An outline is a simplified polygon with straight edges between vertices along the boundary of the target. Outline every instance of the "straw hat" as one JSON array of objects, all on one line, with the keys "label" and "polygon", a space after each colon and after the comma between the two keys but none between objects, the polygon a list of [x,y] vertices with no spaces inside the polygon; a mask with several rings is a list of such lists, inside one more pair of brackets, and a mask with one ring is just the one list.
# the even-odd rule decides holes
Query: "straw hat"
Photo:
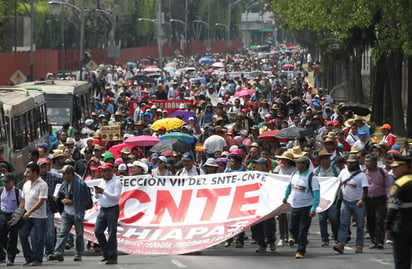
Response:
[{"label": "straw hat", "polygon": [[285,151],[282,155],[276,155],[275,158],[280,159],[286,159],[292,161],[294,161],[294,155],[290,152]]},{"label": "straw hat", "polygon": [[294,146],[292,150],[292,154],[295,159],[301,157],[305,155],[306,153],[301,150],[300,146]]}]

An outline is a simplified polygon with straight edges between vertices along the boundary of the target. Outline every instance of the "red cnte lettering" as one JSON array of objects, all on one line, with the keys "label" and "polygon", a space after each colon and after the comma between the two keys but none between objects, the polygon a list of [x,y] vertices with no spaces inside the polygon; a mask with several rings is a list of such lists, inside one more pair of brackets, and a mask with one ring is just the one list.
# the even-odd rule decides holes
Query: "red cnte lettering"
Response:
[{"label": "red cnte lettering", "polygon": [[217,201],[220,196],[228,196],[230,193],[231,188],[222,188],[218,189],[200,189],[197,194],[197,197],[207,197],[205,207],[203,213],[201,217],[201,221],[206,221],[210,220],[215,210]]},{"label": "red cnte lettering", "polygon": [[192,190],[183,190],[178,208],[175,202],[169,191],[165,190],[157,190],[157,196],[155,210],[155,215],[150,224],[160,224],[161,221],[167,209],[171,217],[173,223],[180,223],[184,222],[190,202],[191,197],[192,193]]},{"label": "red cnte lettering", "polygon": [[246,198],[245,193],[258,190],[260,189],[260,185],[259,183],[255,183],[253,184],[241,186],[236,187],[236,189],[233,200],[233,203],[228,217],[229,219],[252,215],[255,214],[256,210],[242,211],[241,212],[241,207],[244,205],[249,204],[253,204],[258,203],[259,199],[259,196],[254,196]]},{"label": "red cnte lettering", "polygon": [[144,212],[138,212],[134,215],[130,217],[126,217],[125,214],[124,210],[126,202],[130,199],[136,199],[141,203],[146,203],[150,202],[150,197],[144,192],[140,190],[132,190],[123,193],[120,198],[119,205],[120,203],[120,208],[119,221],[130,224],[135,222],[144,216]]}]

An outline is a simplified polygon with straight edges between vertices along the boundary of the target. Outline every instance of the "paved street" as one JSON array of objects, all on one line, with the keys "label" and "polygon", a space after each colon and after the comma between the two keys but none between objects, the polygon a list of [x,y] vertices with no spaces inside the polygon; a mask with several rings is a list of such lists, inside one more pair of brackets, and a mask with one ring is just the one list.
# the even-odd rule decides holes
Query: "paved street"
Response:
[{"label": "paved street", "polygon": [[[332,250],[332,247],[320,247],[321,241],[316,217],[309,236],[310,242],[308,246],[307,254],[303,260],[298,260],[294,259],[295,249],[288,246],[280,247],[275,253],[268,252],[264,254],[259,254],[255,253],[257,246],[246,243],[244,249],[239,249],[235,248],[233,243],[229,248],[225,248],[222,244],[195,254],[174,256],[139,256],[123,255],[119,256],[119,265],[110,266],[114,268],[143,268],[147,269],[156,268],[236,268],[263,268],[296,269],[301,268],[308,269],[312,268],[321,269],[368,269],[393,268],[393,260],[390,246],[386,245],[384,250],[368,250],[369,240],[365,240],[366,246],[364,250],[365,254],[354,254],[354,244],[353,239],[345,250],[345,254],[341,255]],[[82,262],[73,262],[73,249],[66,252],[64,262],[49,261],[44,261],[43,266],[52,268],[61,267],[71,268],[75,267],[88,268],[92,268],[111,267],[98,261],[102,258],[96,253],[87,250]],[[21,266],[25,261],[20,253],[16,260],[16,266]]]}]

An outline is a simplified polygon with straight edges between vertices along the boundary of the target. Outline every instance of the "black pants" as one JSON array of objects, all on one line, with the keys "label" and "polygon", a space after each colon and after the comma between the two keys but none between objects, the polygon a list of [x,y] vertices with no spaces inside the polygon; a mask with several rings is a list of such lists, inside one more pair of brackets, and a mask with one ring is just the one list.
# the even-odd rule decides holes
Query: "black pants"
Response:
[{"label": "black pants", "polygon": [[[7,223],[11,218],[11,213],[3,213],[5,219],[4,223],[2,227],[0,227],[0,242],[1,246],[7,253],[7,257],[9,261],[13,261],[14,262],[17,250],[18,235],[19,225],[15,225],[9,228],[7,227]],[[0,256],[0,260],[5,260],[5,253],[1,250]]]},{"label": "black pants", "polygon": [[410,228],[412,225],[412,220],[407,220],[409,221],[404,221],[400,228],[400,230],[394,233],[393,252],[395,265],[395,269],[411,269],[412,249],[412,229]]},{"label": "black pants", "polygon": [[373,244],[380,245],[384,245],[385,233],[384,221],[386,217],[387,205],[386,207],[387,196],[378,196],[380,197],[369,198],[369,196],[366,200],[366,206],[367,226],[370,237]]},{"label": "black pants", "polygon": [[276,222],[275,218],[270,218],[266,220],[265,220],[254,225],[256,233],[257,238],[257,242],[260,247],[266,247],[268,243],[269,245],[274,244],[276,240]]}]

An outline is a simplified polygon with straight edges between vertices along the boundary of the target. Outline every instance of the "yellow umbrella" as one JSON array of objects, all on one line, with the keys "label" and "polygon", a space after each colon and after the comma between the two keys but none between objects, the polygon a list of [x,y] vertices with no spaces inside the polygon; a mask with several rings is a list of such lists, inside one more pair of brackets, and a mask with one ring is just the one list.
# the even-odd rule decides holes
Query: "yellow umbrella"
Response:
[{"label": "yellow umbrella", "polygon": [[179,128],[186,124],[184,121],[178,118],[164,118],[166,119],[161,119],[156,121],[151,125],[150,129],[154,131],[158,131],[160,127],[165,127],[167,131],[168,131]]}]

